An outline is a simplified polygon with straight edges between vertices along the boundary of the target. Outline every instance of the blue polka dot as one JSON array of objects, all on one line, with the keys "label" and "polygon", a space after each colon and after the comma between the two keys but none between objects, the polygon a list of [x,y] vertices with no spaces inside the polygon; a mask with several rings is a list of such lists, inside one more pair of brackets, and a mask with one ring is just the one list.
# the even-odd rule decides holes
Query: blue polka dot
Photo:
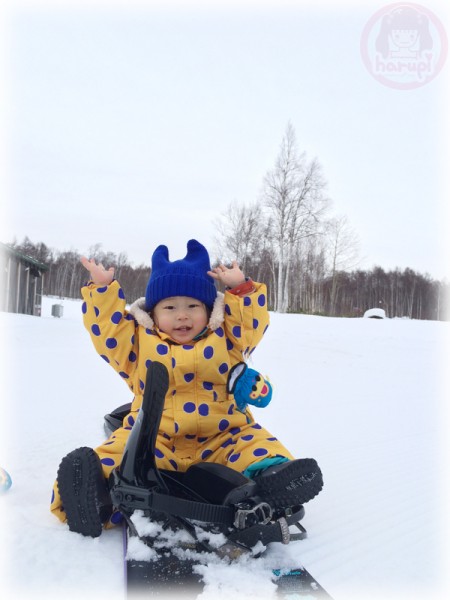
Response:
[{"label": "blue polka dot", "polygon": [[121,299],[125,299],[125,296],[123,291],[122,288],[119,288],[118,293],[118,297]]},{"label": "blue polka dot", "polygon": [[55,498],[55,495],[53,490],[52,492],[51,499],[51,503],[53,503]]},{"label": "blue polka dot", "polygon": [[229,462],[235,463],[233,462],[235,462],[240,458],[241,454],[239,453],[233,453],[229,458]]},{"label": "blue polka dot", "polygon": [[98,317],[100,313],[100,310],[95,306],[94,305],[94,310],[96,317]]},{"label": "blue polka dot", "polygon": [[120,511],[116,511],[111,515],[110,520],[110,522],[115,525],[117,525],[121,524],[123,520],[123,516],[121,512]]},{"label": "blue polka dot", "polygon": [[87,313],[87,306],[86,302],[83,302],[82,305],[82,313],[85,314]]},{"label": "blue polka dot", "polygon": [[111,363],[110,362],[109,358],[105,355],[100,355],[102,359],[106,361],[107,363]]},{"label": "blue polka dot", "polygon": [[218,399],[218,395],[216,391],[214,391],[213,394],[213,401],[217,401]]},{"label": "blue polka dot", "polygon": [[157,448],[155,448],[155,456],[160,459],[164,458],[164,454]]},{"label": "blue polka dot", "polygon": [[132,362],[136,362],[137,358],[136,352],[130,351],[129,356],[129,361]]},{"label": "blue polka dot", "polygon": [[133,426],[135,422],[134,418],[130,415],[129,414],[127,421],[128,419],[128,424],[132,426]]},{"label": "blue polka dot", "polygon": [[133,315],[132,315],[128,313],[124,318],[125,318],[125,320],[129,321],[133,321],[134,319]]},{"label": "blue polka dot", "polygon": [[221,374],[225,374],[228,370],[228,365],[226,363],[222,363],[219,367],[219,371]]},{"label": "blue polka dot", "polygon": [[174,422],[174,430],[175,434],[178,433],[179,429],[179,427],[178,423]]},{"label": "blue polka dot", "polygon": [[127,379],[129,378],[129,375],[126,373],[122,371],[120,371],[119,374],[122,378]]},{"label": "blue polka dot", "polygon": [[118,311],[115,311],[111,317],[111,321],[115,324],[117,324],[121,321],[122,317],[122,313]]},{"label": "blue polka dot", "polygon": [[223,443],[221,445],[222,448],[226,448],[231,445],[234,445],[232,438],[230,438]]},{"label": "blue polka dot", "polygon": [[203,354],[206,360],[207,358],[208,360],[212,358],[214,354],[214,348],[210,346],[208,346],[204,348]]},{"label": "blue polka dot", "polygon": [[263,334],[265,334],[269,326],[270,325],[266,325],[266,326],[263,331]]},{"label": "blue polka dot", "polygon": [[183,349],[187,350],[191,350],[195,347],[192,345],[183,345],[183,347],[182,345]]},{"label": "blue polka dot", "polygon": [[209,413],[209,408],[208,404],[204,403],[200,405],[198,411],[201,416],[207,416]]},{"label": "blue polka dot", "polygon": [[102,460],[101,458],[101,463],[105,465],[106,466],[113,466],[115,465],[115,461],[111,458],[103,458]]},{"label": "blue polka dot", "polygon": [[106,443],[102,445],[111,445],[115,443],[115,440],[107,442]]},{"label": "blue polka dot", "polygon": [[100,336],[101,332],[99,326],[97,324],[93,324],[91,328],[92,333],[96,336]]},{"label": "blue polka dot", "polygon": [[258,448],[253,451],[253,455],[258,457],[263,456],[265,456],[267,453],[268,455],[268,450],[264,448]]},{"label": "blue polka dot", "polygon": [[228,410],[228,414],[231,415],[234,413],[234,406],[233,404],[231,405],[230,406]]},{"label": "blue polka dot", "polygon": [[244,306],[250,306],[251,304],[251,297],[247,296],[245,297],[244,298]]},{"label": "blue polka dot", "polygon": [[233,337],[240,338],[241,336],[241,327],[239,326],[234,326],[232,329],[232,334],[235,336]]},{"label": "blue polka dot", "polygon": [[106,341],[106,346],[110,349],[114,349],[117,345],[118,344],[116,339],[114,338],[108,338]]},{"label": "blue polka dot", "polygon": [[213,388],[213,384],[210,382],[203,382],[203,388],[206,390],[212,390]]},{"label": "blue polka dot", "polygon": [[141,380],[139,380],[139,386],[141,390],[144,390],[145,385],[143,381]]},{"label": "blue polka dot", "polygon": [[145,362],[145,365],[147,369],[149,368],[152,363],[152,360],[151,359],[147,359]]},{"label": "blue polka dot", "polygon": [[212,450],[208,449],[204,451],[203,451],[201,455],[202,460],[205,460],[213,453]]},{"label": "blue polka dot", "polygon": [[239,427],[235,427],[230,429],[230,433],[233,435],[235,435],[239,433],[240,433],[241,429]]},{"label": "blue polka dot", "polygon": [[179,470],[178,469],[178,465],[175,460],[171,459],[169,459],[169,463],[171,464],[175,471]]},{"label": "blue polka dot", "polygon": [[268,441],[278,441],[276,437],[270,437],[272,438],[267,438]]},{"label": "blue polka dot", "polygon": [[227,304],[225,304],[225,311],[228,316],[231,316],[231,310],[229,305]]},{"label": "blue polka dot", "polygon": [[186,433],[185,438],[191,440],[195,439],[196,435],[194,434],[187,434]]},{"label": "blue polka dot", "polygon": [[259,325],[259,321],[257,319],[253,319],[253,329],[257,329]]},{"label": "blue polka dot", "polygon": [[156,348],[157,351],[159,355],[166,355],[168,352],[168,346],[164,344],[158,344]]},{"label": "blue polka dot", "polygon": [[176,362],[175,358],[172,357],[172,368],[175,368],[176,364]]},{"label": "blue polka dot", "polygon": [[189,383],[193,380],[195,376],[194,373],[188,373],[184,375],[184,380],[188,383]]},{"label": "blue polka dot", "polygon": [[146,334],[149,335],[153,335],[153,333],[151,329],[146,328],[145,331]]},{"label": "blue polka dot", "polygon": [[207,441],[208,439],[208,437],[201,437],[197,438],[197,440],[199,443],[203,443]]},{"label": "blue polka dot", "polygon": [[223,419],[219,422],[218,427],[220,431],[224,431],[228,428],[230,423],[229,422],[227,419]]},{"label": "blue polka dot", "polygon": [[224,335],[224,331],[222,327],[218,327],[214,332],[218,337],[223,337]]},{"label": "blue polka dot", "polygon": [[266,298],[264,294],[260,294],[258,297],[258,302],[259,306],[264,307],[266,303]]},{"label": "blue polka dot", "polygon": [[187,413],[193,413],[195,410],[195,404],[192,402],[186,402],[183,407],[183,410]]},{"label": "blue polka dot", "polygon": [[97,292],[99,293],[103,293],[107,291],[107,286],[102,286],[104,287],[97,288]]},{"label": "blue polka dot", "polygon": [[245,435],[240,438],[244,441],[251,441],[254,437],[254,435],[248,434],[250,435]]},{"label": "blue polka dot", "polygon": [[227,350],[230,351],[232,350],[234,346],[233,347],[233,343],[228,339],[226,341]]},{"label": "blue polka dot", "polygon": [[262,429],[261,425],[260,425],[256,423],[257,424],[252,425],[252,428],[257,429]]}]

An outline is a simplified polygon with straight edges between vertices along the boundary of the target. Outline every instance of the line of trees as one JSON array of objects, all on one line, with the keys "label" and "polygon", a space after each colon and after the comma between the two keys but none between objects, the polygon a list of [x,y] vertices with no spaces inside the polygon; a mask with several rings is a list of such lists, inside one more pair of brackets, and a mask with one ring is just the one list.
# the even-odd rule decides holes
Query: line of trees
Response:
[{"label": "line of trees", "polygon": [[[308,160],[305,154],[298,151],[294,128],[288,123],[274,166],[264,177],[261,194],[257,202],[246,204],[232,203],[213,223],[216,236],[212,257],[217,257],[213,264],[237,259],[246,274],[269,285],[269,308],[278,312],[299,312],[335,316],[359,316],[370,308],[379,307],[384,309],[389,317],[406,317],[420,319],[445,320],[449,318],[450,285],[409,269],[384,271],[379,265],[370,270],[358,269],[360,241],[346,216],[329,216],[330,201],[326,193],[326,183],[318,159]],[[80,289],[88,275],[79,260],[79,253],[74,250],[61,252],[49,249],[43,242],[35,244],[27,238],[21,243],[11,244],[18,250],[48,265],[50,270],[45,275],[44,294],[78,298]],[[148,265],[131,266],[124,252],[117,254],[105,250],[98,244],[89,249],[88,255],[108,267],[112,265],[130,303],[143,295],[150,273]]]},{"label": "line of trees", "polygon": [[[80,262],[80,254],[77,250],[61,251],[50,249],[44,242],[34,243],[26,236],[22,242],[15,241],[9,244],[18,251],[29,256],[47,265],[49,269],[44,275],[44,294],[54,296],[69,298],[80,298],[80,289],[87,281],[90,276]],[[97,244],[89,248],[87,255],[108,267],[115,266],[115,275],[123,287],[127,300],[131,302],[144,295],[146,287],[150,274],[150,267],[145,265],[133,266],[129,262],[126,254],[122,252],[118,254],[110,251],[104,251],[101,244]]]},{"label": "line of trees", "polygon": [[[327,254],[322,247],[317,248],[312,239],[307,239],[302,246],[297,246],[291,258],[288,292],[289,302],[286,311],[310,314],[341,316],[360,316],[369,308],[379,307],[384,309],[388,317],[404,317],[433,320],[449,320],[449,310],[450,285],[416,272],[411,269],[386,271],[378,266],[370,270],[354,270],[349,272],[330,268],[327,262]],[[49,271],[45,273],[44,294],[60,297],[80,298],[80,288],[87,282],[87,273],[79,261],[80,255],[76,250],[56,251],[49,248],[43,243],[34,243],[26,237],[21,243],[15,242],[11,244],[15,249],[49,266]],[[245,272],[255,280],[265,282],[268,286],[269,309],[275,310],[277,301],[278,264],[267,237],[260,235],[255,237],[255,243],[248,244],[248,237],[242,243],[244,248],[240,254],[235,247],[236,255]],[[132,266],[124,253],[105,252],[99,244],[90,249],[88,255],[108,266],[115,265],[116,276],[120,281],[129,302],[143,296],[151,271],[147,265]]]}]

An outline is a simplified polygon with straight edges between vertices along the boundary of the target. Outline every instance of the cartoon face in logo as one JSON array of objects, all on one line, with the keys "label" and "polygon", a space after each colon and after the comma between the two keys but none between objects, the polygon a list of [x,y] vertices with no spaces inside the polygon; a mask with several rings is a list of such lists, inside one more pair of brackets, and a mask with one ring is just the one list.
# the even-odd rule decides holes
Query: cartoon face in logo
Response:
[{"label": "cartoon face in logo", "polygon": [[395,8],[383,17],[379,33],[376,42],[376,48],[384,58],[404,57],[417,58],[424,51],[433,48],[433,41],[429,31],[429,20],[427,16],[421,13],[415,8],[406,5]]}]

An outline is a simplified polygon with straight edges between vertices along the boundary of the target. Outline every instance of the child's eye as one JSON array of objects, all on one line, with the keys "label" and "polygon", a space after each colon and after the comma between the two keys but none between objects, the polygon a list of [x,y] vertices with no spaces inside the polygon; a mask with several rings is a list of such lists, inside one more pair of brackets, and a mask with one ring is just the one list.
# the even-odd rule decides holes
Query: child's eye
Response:
[{"label": "child's eye", "polygon": [[170,310],[174,309],[174,306],[170,305],[168,305],[163,307],[165,308],[163,309]]},{"label": "child's eye", "polygon": [[200,304],[191,304],[190,303],[189,308],[195,308],[200,306]]}]

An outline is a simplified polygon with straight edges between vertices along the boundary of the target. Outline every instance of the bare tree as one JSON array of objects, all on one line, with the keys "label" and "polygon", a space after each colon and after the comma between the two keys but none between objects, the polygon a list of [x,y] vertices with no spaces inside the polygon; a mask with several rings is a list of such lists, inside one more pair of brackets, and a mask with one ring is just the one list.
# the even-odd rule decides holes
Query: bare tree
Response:
[{"label": "bare tree", "polygon": [[348,219],[345,214],[328,220],[325,225],[325,234],[327,242],[328,256],[330,265],[331,275],[330,308],[330,314],[335,314],[336,308],[336,297],[338,289],[339,279],[339,272],[354,269],[358,262],[360,243],[359,238],[356,232],[349,223]]},{"label": "bare tree", "polygon": [[253,203],[248,205],[240,205],[235,202],[230,204],[224,213],[220,217],[215,220],[213,224],[216,230],[215,243],[216,247],[215,252],[220,260],[229,261],[236,259],[245,273],[248,269],[248,263],[251,256],[257,254],[260,243],[261,230],[264,230],[264,216],[261,212],[257,203]]},{"label": "bare tree", "polygon": [[289,305],[290,276],[295,248],[301,239],[315,235],[322,215],[327,205],[327,200],[324,195],[325,183],[321,173],[321,168],[317,160],[307,162],[305,153],[298,154],[295,132],[290,122],[286,129],[274,168],[264,177],[263,198],[264,204],[269,210],[270,218],[277,255],[276,311],[287,312]]}]

